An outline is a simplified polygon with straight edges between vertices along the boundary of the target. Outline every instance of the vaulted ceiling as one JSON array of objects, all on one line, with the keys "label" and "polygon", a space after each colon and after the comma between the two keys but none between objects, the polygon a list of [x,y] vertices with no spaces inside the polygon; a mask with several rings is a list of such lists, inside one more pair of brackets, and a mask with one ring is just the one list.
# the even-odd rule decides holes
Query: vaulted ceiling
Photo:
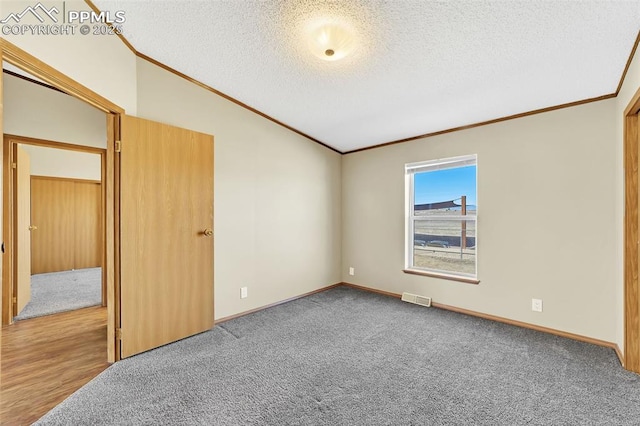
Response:
[{"label": "vaulted ceiling", "polygon": [[[439,1],[401,0],[349,0],[345,1],[297,0],[161,1],[137,0],[93,0],[102,11],[126,11],[125,38],[139,51],[284,123],[342,152],[615,93],[640,29],[640,1],[461,0]],[[311,48],[320,26],[331,25],[347,33],[348,54],[339,60],[325,60],[315,56]]]}]

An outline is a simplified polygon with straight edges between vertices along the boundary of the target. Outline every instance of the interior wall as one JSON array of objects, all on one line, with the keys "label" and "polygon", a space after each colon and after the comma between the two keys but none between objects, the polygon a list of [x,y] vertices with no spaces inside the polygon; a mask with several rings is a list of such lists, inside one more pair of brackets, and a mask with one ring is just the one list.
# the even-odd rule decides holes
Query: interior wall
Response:
[{"label": "interior wall", "polygon": [[[619,310],[621,233],[615,231],[620,221],[617,196],[621,164],[616,154],[616,99],[602,101],[352,154],[343,156],[343,281],[396,293],[410,292],[433,297],[436,302],[613,342],[619,339]],[[405,232],[404,163],[478,153],[478,277],[481,284],[475,285],[403,273]],[[531,298],[543,299],[544,312],[531,312]],[[348,276],[349,266],[355,267],[355,276]]]},{"label": "interior wall", "polygon": [[616,263],[615,278],[619,285],[616,292],[616,307],[617,335],[616,339],[621,349],[624,349],[624,244],[623,236],[624,232],[624,211],[625,207],[624,186],[624,146],[623,123],[624,111],[640,86],[640,54],[637,49],[631,62],[621,89],[615,101],[615,116],[616,142],[614,146],[617,166],[616,175],[615,193],[616,197],[615,210],[616,221],[614,231],[615,235],[620,236],[620,241],[616,248]]},{"label": "interior wall", "polygon": [[[136,114],[136,57],[116,35],[82,35],[77,28],[74,35],[33,35],[29,33],[17,35],[1,35],[5,39],[78,82],[123,108],[130,114]],[[1,0],[0,5],[0,16],[7,16],[10,12],[19,13],[29,6],[34,6],[34,2],[29,0]],[[65,11],[91,11],[87,3],[82,0],[65,0]],[[41,24],[34,17],[27,15],[19,22],[23,24]],[[60,2],[45,1],[41,2],[48,8],[55,6],[60,9]],[[126,31],[126,21],[122,28]]]},{"label": "interior wall", "polygon": [[21,147],[29,154],[31,162],[31,176],[41,176],[90,180],[97,181],[101,181],[101,158],[99,154],[95,154],[75,151],[52,148],[21,144]]},{"label": "interior wall", "polygon": [[[138,59],[138,116],[215,135],[214,241],[215,247],[215,309],[217,319],[276,302],[340,282],[341,250],[341,195],[341,156],[237,105],[144,60]],[[240,287],[248,287],[248,298],[240,299]]]},{"label": "interior wall", "polygon": [[106,148],[107,131],[106,126],[106,114],[71,96],[8,74],[3,73],[4,97],[4,133],[66,143],[90,146],[100,148]]}]

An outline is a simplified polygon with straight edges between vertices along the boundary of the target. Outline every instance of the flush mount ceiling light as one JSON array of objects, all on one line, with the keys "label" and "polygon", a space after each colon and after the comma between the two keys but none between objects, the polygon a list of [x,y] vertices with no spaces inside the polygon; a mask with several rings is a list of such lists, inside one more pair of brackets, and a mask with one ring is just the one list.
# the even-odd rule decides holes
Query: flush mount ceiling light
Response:
[{"label": "flush mount ceiling light", "polygon": [[277,58],[283,64],[294,67],[301,72],[321,72],[323,76],[344,76],[357,70],[362,73],[364,69],[370,68],[387,51],[389,42],[388,26],[380,13],[381,9],[374,6],[378,3],[352,0],[272,0],[267,2],[258,2],[262,16],[259,28],[264,39],[273,42],[273,49],[278,53]]},{"label": "flush mount ceiling light", "polygon": [[345,24],[330,23],[321,25],[316,27],[310,32],[308,45],[311,52],[317,57],[323,60],[330,61],[338,61],[351,53],[355,46],[355,42],[353,32]]}]

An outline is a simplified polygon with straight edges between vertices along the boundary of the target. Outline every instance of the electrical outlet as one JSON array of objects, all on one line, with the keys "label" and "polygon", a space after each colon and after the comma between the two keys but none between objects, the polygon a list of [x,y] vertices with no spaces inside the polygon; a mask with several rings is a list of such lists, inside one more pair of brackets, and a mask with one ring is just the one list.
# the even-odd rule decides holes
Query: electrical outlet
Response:
[{"label": "electrical outlet", "polygon": [[535,312],[542,312],[543,310],[543,301],[540,299],[532,299],[531,309]]},{"label": "electrical outlet", "polygon": [[355,274],[355,268],[353,267],[349,267],[349,274],[350,276],[354,276]]},{"label": "electrical outlet", "polygon": [[240,297],[243,298],[247,298],[248,296],[248,288],[246,287],[242,287],[241,289],[241,293]]}]

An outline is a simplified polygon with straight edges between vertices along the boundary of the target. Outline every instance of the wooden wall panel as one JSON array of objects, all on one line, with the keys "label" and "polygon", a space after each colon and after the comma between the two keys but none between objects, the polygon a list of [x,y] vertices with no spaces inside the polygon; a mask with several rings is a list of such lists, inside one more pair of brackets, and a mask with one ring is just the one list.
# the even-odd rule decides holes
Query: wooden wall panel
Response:
[{"label": "wooden wall panel", "polygon": [[32,176],[32,224],[39,228],[32,232],[32,274],[53,272],[102,266],[102,239],[101,216],[102,195],[100,183],[67,179]]},{"label": "wooden wall panel", "polygon": [[92,268],[101,266],[102,250],[102,220],[101,216],[102,204],[102,193],[100,184],[92,182],[84,182],[76,181],[74,191],[75,240],[75,256],[74,269]]},{"label": "wooden wall panel", "polygon": [[72,181],[32,177],[32,224],[38,228],[32,232],[32,274],[70,270],[74,268],[74,247],[75,243],[74,234],[73,212],[74,202],[73,191],[74,187]]}]

